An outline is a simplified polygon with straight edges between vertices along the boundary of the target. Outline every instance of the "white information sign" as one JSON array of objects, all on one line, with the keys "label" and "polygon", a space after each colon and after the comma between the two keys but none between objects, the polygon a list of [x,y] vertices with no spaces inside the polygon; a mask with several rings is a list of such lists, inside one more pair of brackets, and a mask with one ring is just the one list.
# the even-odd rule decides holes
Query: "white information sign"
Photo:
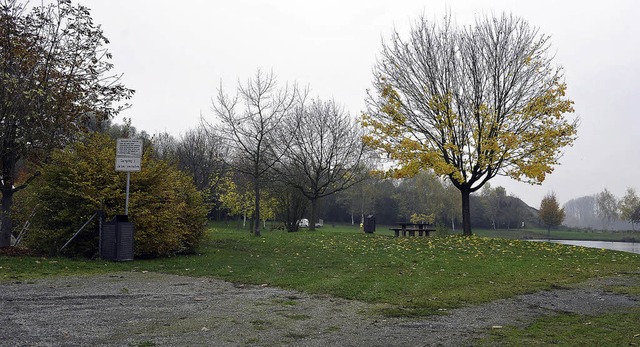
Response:
[{"label": "white information sign", "polygon": [[122,138],[117,140],[115,170],[120,171],[127,172],[126,192],[125,215],[128,215],[129,196],[130,178],[130,172],[136,172],[141,171],[141,159],[143,151],[143,143],[142,139],[126,139]]},{"label": "white information sign", "polygon": [[117,171],[130,172],[137,172],[141,170],[141,160],[143,149],[143,143],[142,139],[123,139],[117,139],[115,170]]},{"label": "white information sign", "polygon": [[115,171],[132,172],[136,172],[141,171],[141,158],[129,157],[116,157]]},{"label": "white information sign", "polygon": [[120,138],[122,139],[117,139],[117,143],[116,154],[117,157],[134,157],[141,158],[143,151],[143,139],[128,139]]}]

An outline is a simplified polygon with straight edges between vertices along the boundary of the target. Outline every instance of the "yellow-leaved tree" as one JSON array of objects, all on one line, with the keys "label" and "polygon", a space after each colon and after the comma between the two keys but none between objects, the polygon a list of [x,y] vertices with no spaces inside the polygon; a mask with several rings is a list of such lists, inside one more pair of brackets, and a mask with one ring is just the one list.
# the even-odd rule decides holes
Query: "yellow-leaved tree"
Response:
[{"label": "yellow-leaved tree", "polygon": [[503,175],[534,184],[540,184],[559,162],[564,147],[572,144],[577,135],[578,118],[569,119],[565,114],[573,112],[573,102],[567,98],[562,68],[552,66],[548,38],[521,18],[504,14],[499,17],[479,17],[473,26],[459,27],[447,15],[442,23],[434,23],[422,17],[415,23],[408,38],[404,40],[397,31],[384,45],[374,71],[374,89],[367,98],[368,110],[360,122],[370,131],[363,139],[370,146],[386,153],[397,165],[388,173],[397,177],[413,176],[422,169],[431,168],[436,174],[448,177],[462,195],[463,233],[471,236],[470,213],[470,196],[496,175]]},{"label": "yellow-leaved tree", "polygon": [[548,193],[542,200],[540,206],[538,215],[543,224],[547,227],[548,233],[548,238],[550,235],[550,229],[557,226],[561,225],[565,217],[565,213],[564,208],[561,208],[554,193]]},{"label": "yellow-leaved tree", "polygon": [[[246,220],[255,216],[255,196],[253,190],[248,186],[248,182],[236,178],[237,184],[230,175],[221,178],[218,184],[218,198],[222,207],[228,210],[231,215],[238,216],[242,216],[243,220],[243,229],[246,225]],[[277,200],[265,191],[260,196],[260,203],[262,207],[260,215],[263,224],[266,224],[266,221],[275,219],[275,208],[277,205]],[[252,224],[256,221],[252,219]]]}]

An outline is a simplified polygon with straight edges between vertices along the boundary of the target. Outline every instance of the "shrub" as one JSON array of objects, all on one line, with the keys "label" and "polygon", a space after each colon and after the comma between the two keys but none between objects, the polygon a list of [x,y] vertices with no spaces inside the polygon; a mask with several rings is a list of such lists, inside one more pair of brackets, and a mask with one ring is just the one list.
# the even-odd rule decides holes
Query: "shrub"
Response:
[{"label": "shrub", "polygon": [[[96,133],[61,150],[53,152],[50,163],[43,167],[41,176],[27,189],[32,191],[24,196],[27,203],[16,205],[36,209],[31,228],[24,242],[33,250],[43,253],[54,253],[98,210],[104,210],[107,219],[124,212],[125,204],[126,173],[114,171],[116,141],[105,135]],[[135,255],[144,257],[165,255],[194,251],[201,239],[205,230],[207,208],[200,193],[196,189],[190,177],[165,161],[152,158],[150,149],[146,149],[142,159],[142,171],[131,173],[129,207],[129,220],[135,224]],[[98,251],[98,238],[97,223],[93,223],[83,230],[64,251],[65,255],[95,256]]]}]

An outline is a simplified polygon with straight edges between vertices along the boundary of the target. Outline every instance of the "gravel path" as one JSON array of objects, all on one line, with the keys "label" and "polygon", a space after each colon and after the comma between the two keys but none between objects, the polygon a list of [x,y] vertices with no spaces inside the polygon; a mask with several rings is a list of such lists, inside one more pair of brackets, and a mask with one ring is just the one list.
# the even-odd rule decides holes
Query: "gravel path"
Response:
[{"label": "gravel path", "polygon": [[472,345],[474,339],[493,326],[525,324],[540,316],[560,312],[572,312],[582,314],[596,314],[640,305],[638,298],[612,294],[604,290],[611,285],[640,285],[640,276],[615,277],[584,282],[573,289],[545,291],[482,305],[452,310],[447,315],[423,318],[387,318],[373,314],[371,305],[359,302],[314,295],[263,286],[241,286],[218,280],[152,273],[131,272],[111,275],[48,278],[25,283],[0,283],[0,346],[324,346],[451,346]]}]

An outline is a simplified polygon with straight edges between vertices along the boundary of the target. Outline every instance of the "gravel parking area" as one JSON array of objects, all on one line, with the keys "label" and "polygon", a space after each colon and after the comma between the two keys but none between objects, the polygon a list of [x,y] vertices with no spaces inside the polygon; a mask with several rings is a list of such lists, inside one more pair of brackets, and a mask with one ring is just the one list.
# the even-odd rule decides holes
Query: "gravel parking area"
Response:
[{"label": "gravel parking area", "polygon": [[5,346],[367,346],[456,346],[473,344],[473,340],[492,327],[527,323],[540,316],[562,312],[594,314],[640,306],[638,298],[613,294],[605,290],[610,285],[640,285],[640,276],[616,277],[585,282],[572,289],[561,289],[530,294],[477,306],[451,310],[446,315],[422,318],[388,318],[374,314],[373,305],[263,286],[238,285],[213,279],[140,272],[131,272],[108,275],[46,278],[27,282],[0,283],[0,345]]}]

